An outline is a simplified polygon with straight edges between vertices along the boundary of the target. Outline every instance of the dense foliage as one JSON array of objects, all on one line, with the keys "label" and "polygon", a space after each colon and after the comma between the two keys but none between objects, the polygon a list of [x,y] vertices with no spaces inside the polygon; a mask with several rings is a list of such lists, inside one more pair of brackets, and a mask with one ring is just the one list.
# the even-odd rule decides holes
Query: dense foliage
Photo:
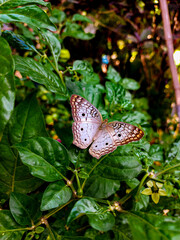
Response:
[{"label": "dense foliage", "polygon": [[[171,113],[171,106],[174,101],[174,94],[169,70],[158,1],[80,1],[52,1],[52,6],[47,2],[40,0],[0,0],[0,20],[1,24],[0,49],[0,170],[0,239],[94,239],[175,240],[180,238],[180,200],[180,179],[179,175],[180,159],[180,139],[178,134],[177,117]],[[114,152],[97,159],[90,156],[87,149],[81,150],[72,144],[72,116],[69,101],[71,94],[77,94],[87,99],[100,111],[104,119],[122,121],[135,125],[142,129],[146,135],[139,141],[118,147]],[[176,48],[179,44],[178,35],[178,5],[175,1],[169,5]]]}]

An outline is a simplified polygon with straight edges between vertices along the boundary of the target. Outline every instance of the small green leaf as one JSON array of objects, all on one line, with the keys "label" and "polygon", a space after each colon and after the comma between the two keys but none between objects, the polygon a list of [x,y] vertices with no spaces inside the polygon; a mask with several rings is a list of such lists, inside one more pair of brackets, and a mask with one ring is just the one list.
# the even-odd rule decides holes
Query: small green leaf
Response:
[{"label": "small green leaf", "polygon": [[123,78],[121,84],[125,89],[132,90],[138,90],[140,88],[140,84],[136,81],[134,79],[128,78]]},{"label": "small green leaf", "polygon": [[68,153],[65,147],[57,141],[50,138],[40,137],[36,137],[38,138],[33,138],[23,142],[15,146],[18,149],[22,162],[29,167],[31,174],[34,176],[50,182],[62,179],[64,174],[66,173],[66,168],[69,164],[69,158]]},{"label": "small green leaf", "polygon": [[56,29],[54,25],[50,20],[46,13],[40,8],[38,6],[32,5],[31,6],[27,6],[21,7],[15,9],[9,10],[4,10],[3,13],[0,14],[0,21],[4,23],[19,22],[21,22],[29,24],[33,27],[38,28],[45,28],[51,31],[56,31]]},{"label": "small green leaf", "polygon": [[116,83],[121,82],[121,77],[119,73],[110,65],[109,65],[107,73],[107,79],[111,81],[112,82]]},{"label": "small green leaf", "polygon": [[106,97],[108,101],[112,104],[115,103],[113,104],[121,103],[122,100],[124,100],[125,92],[124,88],[119,84],[114,83],[112,82],[108,82],[108,80],[105,84],[106,88]]},{"label": "small green leaf", "polygon": [[6,210],[1,210],[0,213],[0,220],[1,218],[0,225],[0,239],[4,240],[17,239],[22,239],[23,234],[25,230],[22,230],[22,226],[18,225],[14,219],[10,211]]},{"label": "small green leaf", "polygon": [[10,210],[14,218],[18,224],[22,225],[26,225],[31,226],[32,222],[33,219],[37,212],[38,208],[37,201],[35,201],[32,197],[25,195],[21,193],[12,192],[10,196]]},{"label": "small green leaf", "polygon": [[41,31],[40,33],[47,43],[51,51],[52,55],[54,59],[55,65],[58,66],[58,60],[60,55],[61,49],[60,41],[58,39],[52,32],[48,31]]},{"label": "small green leaf", "polygon": [[54,183],[49,184],[49,185],[46,189],[43,195],[41,206],[41,210],[44,211],[54,208],[58,207],[66,203],[70,200],[72,195],[72,191],[70,189],[67,185],[65,185],[63,181],[59,181]]},{"label": "small green leaf", "polygon": [[85,33],[84,30],[83,30],[81,25],[75,23],[67,22],[66,21],[66,25],[63,34],[62,32],[62,37],[68,37],[66,36],[72,37],[83,40],[89,40],[93,38],[94,38],[95,35],[91,33]]},{"label": "small green leaf", "polygon": [[22,75],[27,76],[32,80],[40,84],[42,84],[46,86],[48,90],[58,93],[61,95],[66,96],[66,90],[64,86],[61,82],[61,81],[56,74],[55,74],[40,63],[31,58],[26,58],[18,56],[14,56],[15,64],[16,64],[15,68],[20,71]]},{"label": "small green leaf", "polygon": [[52,15],[50,16],[50,20],[55,24],[59,24],[63,22],[64,20],[65,22],[66,16],[65,12],[62,11],[58,9],[53,9],[52,11]]},{"label": "small green leaf", "polygon": [[88,73],[92,73],[93,71],[92,65],[87,61],[83,60],[77,60],[75,61],[74,61],[72,70],[76,71],[81,74],[86,73],[84,72]]},{"label": "small green leaf", "polygon": [[80,14],[74,14],[72,18],[72,21],[80,21],[84,22],[93,23],[89,18]]}]

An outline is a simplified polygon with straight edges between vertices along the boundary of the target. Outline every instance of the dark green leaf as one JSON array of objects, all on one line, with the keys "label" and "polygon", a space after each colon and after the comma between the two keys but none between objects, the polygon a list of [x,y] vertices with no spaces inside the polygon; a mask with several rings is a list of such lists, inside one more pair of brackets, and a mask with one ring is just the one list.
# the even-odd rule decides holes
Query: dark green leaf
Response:
[{"label": "dark green leaf", "polygon": [[10,206],[10,210],[14,218],[18,224],[22,225],[26,225],[30,226],[32,225],[32,221],[37,212],[38,208],[37,201],[35,201],[32,197],[25,195],[21,193],[12,192],[10,196],[10,203],[9,201]]},{"label": "dark green leaf", "polygon": [[4,38],[0,37],[0,44],[1,48],[0,55],[0,86],[1,84],[0,91],[0,140],[1,140],[4,128],[8,121],[14,107],[15,93],[14,78],[13,74],[14,68],[14,64],[11,53],[11,50],[8,44]]},{"label": "dark green leaf", "polygon": [[56,29],[54,25],[49,19],[49,18],[45,12],[40,8],[38,6],[32,5],[30,6],[26,6],[18,8],[12,10],[8,10],[2,11],[4,12],[0,14],[0,21],[4,23],[19,22],[21,22],[29,24],[33,27],[38,28],[45,28],[51,31],[56,31]]},{"label": "dark green leaf", "polygon": [[134,79],[128,78],[123,78],[121,84],[125,89],[132,90],[138,90],[140,88],[140,84],[136,81]]},{"label": "dark green leaf", "polygon": [[103,161],[97,168],[98,174],[99,175],[103,177],[116,180],[120,180],[120,181],[134,178],[135,177],[140,173],[142,167],[138,160],[138,159],[133,153],[131,150],[133,146],[129,146],[125,145],[121,146],[115,151],[110,155],[107,156]]},{"label": "dark green leaf", "polygon": [[163,156],[163,150],[161,146],[157,144],[152,144],[154,145],[151,145],[149,152],[149,154],[152,160],[155,161],[163,161],[164,157]]},{"label": "dark green leaf", "polygon": [[26,140],[37,136],[48,136],[47,132],[46,131],[45,124],[42,112],[36,98],[34,94],[28,96],[25,101],[24,101],[17,106],[14,111],[9,122],[9,135],[10,141],[12,145]]},{"label": "dark green leaf", "polygon": [[68,37],[66,36],[72,37],[83,40],[89,40],[93,38],[94,38],[95,35],[91,33],[85,33],[84,30],[83,30],[81,25],[75,23],[67,22],[66,21],[66,26],[62,35],[62,37]]},{"label": "dark green leaf", "polygon": [[38,137],[37,138],[33,138],[16,145],[17,150],[18,149],[22,162],[29,167],[31,174],[34,176],[50,182],[62,179],[64,174],[66,173],[66,168],[69,164],[69,160],[68,153],[65,147],[57,141],[50,138]]},{"label": "dark green leaf", "polygon": [[15,221],[13,217],[10,212],[11,211],[5,210],[1,210],[0,213],[0,220],[1,218],[0,225],[0,239],[3,240],[8,240],[15,239],[13,240],[20,239],[21,239],[23,234],[25,230],[22,229],[22,226],[18,225]]},{"label": "dark green leaf", "polygon": [[55,123],[55,129],[58,136],[61,140],[63,145],[64,145],[68,148],[69,148],[73,141],[72,128],[73,127],[67,128],[63,127],[63,129],[61,125],[62,125],[61,123],[57,123],[56,125]]},{"label": "dark green leaf", "polygon": [[72,18],[72,21],[80,21],[84,22],[93,23],[89,18],[80,14],[74,14]]},{"label": "dark green leaf", "polygon": [[24,50],[29,50],[29,51],[33,50],[33,51],[37,52],[37,51],[34,45],[32,44],[34,43],[30,43],[29,40],[22,36],[23,35],[15,34],[14,32],[10,31],[3,31],[2,35],[8,42],[12,47],[17,49]]},{"label": "dark green leaf", "polygon": [[16,69],[20,71],[22,75],[27,76],[32,80],[40,84],[42,84],[46,86],[48,90],[58,93],[61,95],[66,96],[66,90],[60,79],[58,78],[56,74],[55,74],[40,63],[31,58],[26,58],[18,56],[14,56],[16,66]]},{"label": "dark green leaf", "polygon": [[43,211],[58,207],[66,203],[71,199],[72,193],[72,192],[68,186],[62,181],[60,181],[53,183],[49,184],[49,185],[46,189],[43,195],[41,206],[41,210]]},{"label": "dark green leaf", "polygon": [[29,5],[36,4],[44,6],[47,6],[50,10],[50,4],[51,3],[45,2],[42,0],[0,0],[0,9],[9,8],[11,8],[21,6],[28,4]]},{"label": "dark green leaf", "polygon": [[89,219],[89,223],[91,226],[92,227],[97,230],[102,231],[108,231],[112,229],[115,223],[115,217],[109,212],[105,212],[103,213],[91,214],[87,214],[87,215]]},{"label": "dark green leaf", "polygon": [[90,213],[95,213],[99,211],[100,210],[100,206],[93,200],[90,198],[83,198],[76,202],[70,213],[68,217],[67,222],[68,225],[80,215]]},{"label": "dark green leaf", "polygon": [[13,152],[11,145],[28,139],[37,136],[47,136],[47,133],[45,127],[43,116],[41,110],[35,97],[35,95],[29,95],[27,99],[19,104],[15,109],[13,113],[5,130],[2,140],[0,144],[0,167],[3,171],[0,171],[0,190],[1,194],[4,194],[5,199],[7,194],[8,196],[13,189],[22,193],[28,193],[34,190],[42,184],[42,181],[33,177],[30,174],[28,168],[24,165],[20,161],[17,156],[17,152]]},{"label": "dark green leaf", "polygon": [[179,224],[180,226],[180,221],[178,218],[169,216],[170,217],[153,214],[140,212],[135,212],[133,213],[128,213],[128,215],[124,218],[128,217],[129,222],[133,237],[134,240],[144,239],[145,240],[153,239],[160,240],[179,239],[180,237],[180,231]]},{"label": "dark green leaf", "polygon": [[125,91],[123,87],[120,85],[112,82],[108,82],[108,81],[105,83],[106,87],[106,97],[108,101],[112,104],[114,103],[115,104],[120,103],[123,99],[125,95]]},{"label": "dark green leaf", "polygon": [[50,16],[50,20],[55,24],[57,24],[61,23],[66,19],[66,15],[65,12],[62,11],[58,9],[53,9],[52,14],[52,16]]},{"label": "dark green leaf", "polygon": [[107,198],[116,192],[120,187],[120,181],[116,180],[114,180],[102,177],[102,176],[95,175],[87,179],[85,195],[90,196],[96,198]]},{"label": "dark green leaf", "polygon": [[121,77],[119,73],[110,65],[109,65],[107,73],[107,79],[108,79],[112,82],[116,83],[121,82]]}]

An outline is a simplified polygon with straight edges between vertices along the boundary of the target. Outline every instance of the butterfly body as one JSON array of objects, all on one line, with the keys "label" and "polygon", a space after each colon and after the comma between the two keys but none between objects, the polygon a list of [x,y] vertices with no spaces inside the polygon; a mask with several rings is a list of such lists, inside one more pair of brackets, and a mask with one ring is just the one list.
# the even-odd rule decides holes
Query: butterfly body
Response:
[{"label": "butterfly body", "polygon": [[100,113],[94,106],[81,96],[76,95],[72,95],[70,102],[72,110],[72,113],[74,121],[72,128],[74,138],[72,143],[82,149],[87,148],[91,144],[92,144],[88,152],[94,157],[98,159],[102,156],[109,153],[114,151],[119,145],[123,145],[133,141],[136,141],[143,137],[144,134],[142,130],[135,126],[122,122],[116,121],[108,123],[107,119],[103,121],[102,117]]}]

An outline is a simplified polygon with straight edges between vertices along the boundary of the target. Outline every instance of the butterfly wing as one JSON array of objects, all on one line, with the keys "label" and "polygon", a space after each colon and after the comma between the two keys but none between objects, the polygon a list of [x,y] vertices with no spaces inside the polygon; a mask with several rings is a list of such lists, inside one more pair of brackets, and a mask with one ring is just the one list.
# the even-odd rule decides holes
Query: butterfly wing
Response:
[{"label": "butterfly wing", "polygon": [[114,151],[117,147],[111,135],[107,130],[108,129],[104,128],[103,129],[99,131],[97,136],[96,137],[96,138],[91,146],[89,150],[89,153],[94,157],[98,159],[102,156],[109,153]]},{"label": "butterfly wing", "polygon": [[95,140],[91,146],[89,150],[89,153],[94,157],[98,159],[102,156],[109,153],[114,151],[117,147],[117,146],[126,144],[133,141],[137,141],[142,138],[144,134],[142,130],[133,125],[122,122],[115,121],[115,122],[108,123],[102,130],[100,130]]},{"label": "butterfly wing", "polygon": [[116,121],[108,123],[107,128],[113,128],[114,132],[112,135],[112,137],[114,141],[117,146],[126,144],[133,141],[137,141],[141,139],[144,135],[144,132],[142,130],[135,126],[127,123]]},{"label": "butterfly wing", "polygon": [[74,144],[80,148],[83,149],[87,148],[92,142],[94,137],[97,133],[102,122],[102,118],[101,115],[97,109],[90,103],[87,100],[80,96],[76,95],[72,95],[70,100],[70,104],[71,104],[73,118],[75,122],[74,122],[72,127],[73,135],[73,144]]}]

